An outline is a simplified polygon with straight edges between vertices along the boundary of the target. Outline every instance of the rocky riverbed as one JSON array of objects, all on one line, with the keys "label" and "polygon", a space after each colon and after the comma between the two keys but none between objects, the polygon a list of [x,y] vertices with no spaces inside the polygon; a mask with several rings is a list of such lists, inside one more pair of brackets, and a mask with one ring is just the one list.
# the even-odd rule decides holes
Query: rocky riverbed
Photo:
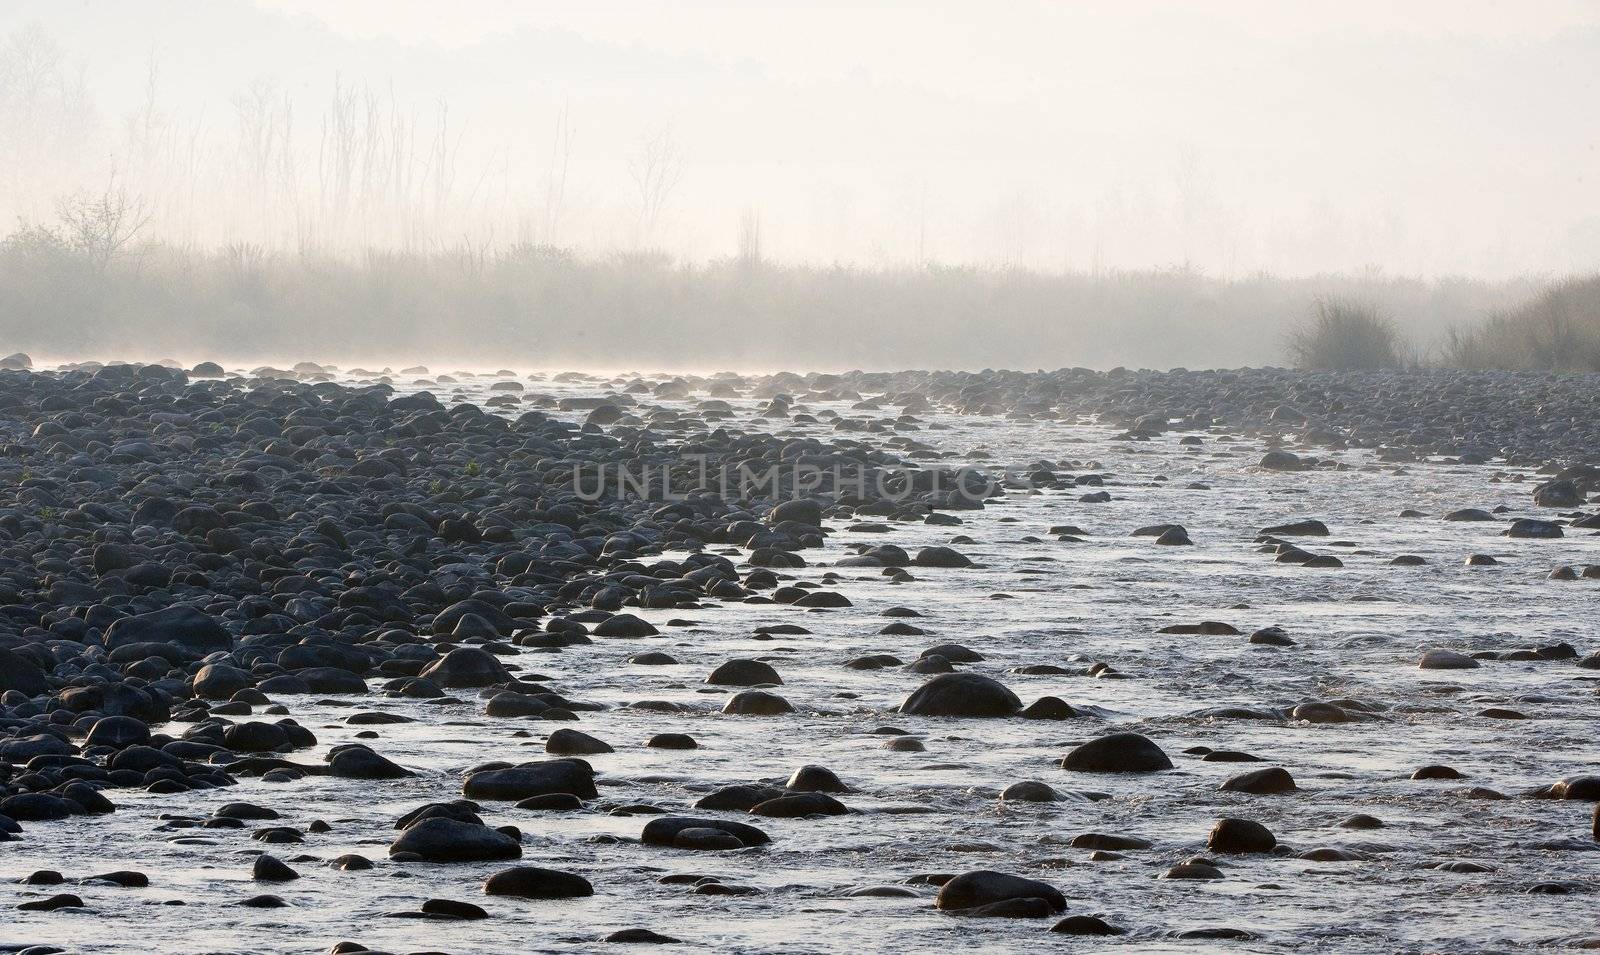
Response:
[{"label": "rocky riverbed", "polygon": [[1600,946],[1593,905],[1600,868],[1600,693],[1597,381],[1497,373],[1317,375],[1277,370],[615,377],[381,369],[86,366],[44,370],[15,355],[0,372],[0,755],[0,950],[39,952],[586,952],[665,944],[732,952],[901,950],[1475,951]]}]

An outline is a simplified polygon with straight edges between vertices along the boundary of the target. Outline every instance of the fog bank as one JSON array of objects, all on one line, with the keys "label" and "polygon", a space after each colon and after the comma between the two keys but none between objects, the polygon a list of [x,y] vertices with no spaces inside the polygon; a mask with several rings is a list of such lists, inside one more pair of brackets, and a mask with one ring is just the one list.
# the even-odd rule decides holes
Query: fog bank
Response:
[{"label": "fog bank", "polygon": [[1592,175],[1600,115],[1581,106],[1600,95],[1600,12],[1587,3],[1276,3],[920,4],[506,3],[310,2],[306,0],[128,0],[116,3],[13,0],[0,9],[0,221],[51,222],[63,198],[117,191],[146,219],[143,235],[179,245],[343,254],[549,244],[593,255],[642,248],[700,263],[758,245],[768,258],[795,263],[884,267],[944,263],[1092,272],[1189,266],[1215,276],[1360,272],[1491,277],[1586,270],[1600,260],[1600,177]]}]

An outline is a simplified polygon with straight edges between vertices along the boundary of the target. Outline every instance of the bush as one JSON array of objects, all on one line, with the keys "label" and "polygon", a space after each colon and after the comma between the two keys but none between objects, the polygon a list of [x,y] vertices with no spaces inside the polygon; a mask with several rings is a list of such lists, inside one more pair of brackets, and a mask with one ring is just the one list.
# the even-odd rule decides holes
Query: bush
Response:
[{"label": "bush", "polygon": [[1464,370],[1478,371],[1494,367],[1486,324],[1474,327],[1452,326],[1446,330],[1442,351],[1441,361],[1445,366]]},{"label": "bush", "polygon": [[1351,300],[1318,300],[1313,318],[1290,333],[1288,348],[1296,364],[1299,368],[1325,370],[1370,370],[1400,367],[1403,363],[1401,337],[1396,326],[1372,305]]},{"label": "bush", "polygon": [[1503,369],[1578,372],[1600,371],[1600,276],[1566,279],[1550,285],[1522,304],[1493,314],[1475,326],[1448,330],[1442,360],[1452,367],[1467,369]]}]

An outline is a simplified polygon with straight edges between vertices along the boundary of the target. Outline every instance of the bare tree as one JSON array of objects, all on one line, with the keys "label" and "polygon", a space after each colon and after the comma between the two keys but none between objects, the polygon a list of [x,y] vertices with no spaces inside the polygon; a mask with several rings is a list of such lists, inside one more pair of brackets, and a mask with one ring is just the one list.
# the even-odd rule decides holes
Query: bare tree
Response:
[{"label": "bare tree", "polygon": [[738,237],[738,256],[740,264],[747,269],[759,268],[763,260],[762,243],[762,219],[759,211],[753,208],[747,208],[741,215]]},{"label": "bare tree", "polygon": [[281,200],[288,198],[279,192],[294,189],[291,177],[295,166],[291,143],[292,102],[287,92],[281,96],[271,81],[257,80],[232,99],[238,126],[240,161],[246,180],[244,192],[255,204],[254,219],[269,237],[276,233],[275,224],[279,218]]},{"label": "bare tree", "polygon": [[542,242],[547,245],[557,246],[566,195],[568,173],[574,133],[571,129],[568,106],[564,104],[557,117],[550,161],[547,171],[543,201]]},{"label": "bare tree", "polygon": [[327,239],[336,243],[347,238],[346,227],[352,204],[354,182],[362,139],[358,125],[357,94],[355,88],[345,88],[342,76],[336,76],[332,100],[323,120],[318,154],[319,200],[320,225]]},{"label": "bare tree", "polygon": [[432,229],[435,234],[444,234],[446,213],[456,186],[459,159],[463,133],[457,133],[452,140],[450,131],[448,102],[442,98],[437,101],[434,136],[429,155],[427,171],[433,220]]},{"label": "bare tree", "polygon": [[104,273],[113,261],[129,253],[140,231],[148,224],[150,217],[142,202],[130,196],[113,181],[99,196],[79,194],[59,202],[57,212],[67,244],[87,257],[98,273]]},{"label": "bare tree", "polygon": [[670,127],[663,127],[654,133],[643,138],[628,162],[628,171],[637,191],[637,237],[640,244],[648,246],[654,243],[663,212],[681,179],[683,168],[682,156]]},{"label": "bare tree", "polygon": [[72,69],[61,46],[35,22],[16,31],[0,43],[0,167],[8,181],[5,199],[14,207],[8,211],[25,215],[72,182],[90,157],[89,147],[94,131],[94,114],[82,68]]},{"label": "bare tree", "polygon": [[927,255],[928,187],[927,181],[924,177],[920,183],[916,204],[917,234],[917,264],[924,267],[928,261]]}]

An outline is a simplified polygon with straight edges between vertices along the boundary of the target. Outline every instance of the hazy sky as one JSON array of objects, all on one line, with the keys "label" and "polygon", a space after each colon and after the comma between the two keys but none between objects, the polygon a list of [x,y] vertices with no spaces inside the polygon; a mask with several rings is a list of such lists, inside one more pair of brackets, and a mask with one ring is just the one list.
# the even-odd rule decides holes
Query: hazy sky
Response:
[{"label": "hazy sky", "polygon": [[[173,180],[203,181],[222,198],[188,201],[217,215],[171,214],[168,227],[202,241],[259,228],[269,241],[284,241],[286,221],[258,223],[236,197],[240,92],[255,87],[291,101],[297,202],[310,202],[334,80],[378,91],[414,118],[421,164],[446,102],[454,177],[428,228],[502,242],[539,232],[559,114],[565,109],[572,146],[556,241],[593,248],[639,244],[640,197],[629,168],[644,139],[667,130],[682,163],[649,243],[697,258],[732,253],[742,216],[759,215],[766,254],[809,261],[1014,263],[1067,268],[1159,267],[1187,262],[1219,274],[1366,269],[1487,275],[1594,268],[1600,259],[1600,4],[1592,2],[1315,2],[1095,3],[413,2],[409,0],[9,0],[0,7],[0,33],[36,23],[58,42],[92,94],[99,131],[84,176],[128,166],[122,124],[145,103],[147,66],[155,59],[159,112],[193,144],[188,161],[211,171],[151,176],[150,191],[174,192]],[[38,209],[38,195],[0,200],[11,211]]]}]

